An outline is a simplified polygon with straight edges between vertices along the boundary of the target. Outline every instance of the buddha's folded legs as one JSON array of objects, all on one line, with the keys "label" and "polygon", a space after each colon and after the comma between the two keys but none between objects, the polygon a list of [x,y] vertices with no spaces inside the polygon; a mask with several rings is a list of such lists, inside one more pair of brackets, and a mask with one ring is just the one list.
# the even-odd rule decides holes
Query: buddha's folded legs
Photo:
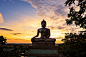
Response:
[{"label": "buddha's folded legs", "polygon": [[39,38],[32,38],[31,41],[34,42],[45,41],[45,39]]},{"label": "buddha's folded legs", "polygon": [[56,41],[56,39],[54,38],[50,38],[45,40],[46,42],[50,41],[48,42]]},{"label": "buddha's folded legs", "polygon": [[38,42],[42,41],[49,42],[56,41],[56,39],[54,38],[49,38],[45,39],[39,38],[32,38],[31,41],[34,42]]}]

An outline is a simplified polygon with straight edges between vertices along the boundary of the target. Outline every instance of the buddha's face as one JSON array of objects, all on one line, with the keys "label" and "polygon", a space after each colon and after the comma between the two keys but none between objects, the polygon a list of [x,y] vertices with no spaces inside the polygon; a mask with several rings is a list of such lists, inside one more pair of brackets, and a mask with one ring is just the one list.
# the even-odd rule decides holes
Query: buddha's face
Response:
[{"label": "buddha's face", "polygon": [[41,24],[42,28],[45,28],[46,27],[46,23],[44,22]]}]

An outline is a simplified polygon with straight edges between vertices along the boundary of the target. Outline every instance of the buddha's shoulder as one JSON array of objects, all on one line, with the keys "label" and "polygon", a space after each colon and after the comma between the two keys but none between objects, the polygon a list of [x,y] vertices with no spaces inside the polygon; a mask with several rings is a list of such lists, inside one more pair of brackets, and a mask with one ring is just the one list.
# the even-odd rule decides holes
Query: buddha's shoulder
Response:
[{"label": "buddha's shoulder", "polygon": [[[49,28],[45,28],[45,29],[50,30]],[[37,29],[40,30],[42,30],[42,28]]]},{"label": "buddha's shoulder", "polygon": [[50,30],[49,28],[45,28],[45,29]]}]

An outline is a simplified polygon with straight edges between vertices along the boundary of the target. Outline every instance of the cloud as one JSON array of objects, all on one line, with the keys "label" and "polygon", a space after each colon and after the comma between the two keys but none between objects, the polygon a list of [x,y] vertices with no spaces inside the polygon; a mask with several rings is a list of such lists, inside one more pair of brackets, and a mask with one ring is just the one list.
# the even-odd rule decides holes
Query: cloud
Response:
[{"label": "cloud", "polygon": [[9,34],[18,35],[23,33],[11,33]]},{"label": "cloud", "polygon": [[0,30],[9,31],[13,31],[13,30],[5,28],[0,28]]},{"label": "cloud", "polygon": [[2,14],[0,12],[0,23],[3,23],[4,21]]},{"label": "cloud", "polygon": [[58,29],[64,29],[66,27],[63,27],[59,26]]},{"label": "cloud", "polygon": [[57,29],[60,30],[65,28],[66,27],[58,26],[56,27],[52,26],[48,26],[49,28],[55,30],[53,29]]},{"label": "cloud", "polygon": [[5,1],[7,0],[2,0]]},{"label": "cloud", "polygon": [[32,32],[34,32],[33,30]]},{"label": "cloud", "polygon": [[67,10],[65,6],[64,5],[64,4],[66,0],[23,0],[21,1],[25,1],[29,3],[35,8],[37,9],[37,16],[39,16],[44,17],[42,16],[47,17],[48,17],[54,20],[54,19],[58,19],[63,16],[64,17],[67,12],[66,10]]},{"label": "cloud", "polygon": [[[12,1],[14,4],[14,0],[10,0],[9,1],[9,2]],[[8,0],[3,0],[3,1],[7,1]]]},{"label": "cloud", "polygon": [[66,5],[64,3],[67,1],[65,0],[23,0],[21,1],[25,1],[29,3],[35,8],[37,9],[37,14],[35,14],[39,17],[41,17],[45,19],[51,19],[52,23],[53,28],[54,27],[57,27],[57,25],[60,30],[61,29],[63,28],[59,28],[59,26],[63,25],[65,22],[66,17],[67,19],[68,8],[64,6]]}]

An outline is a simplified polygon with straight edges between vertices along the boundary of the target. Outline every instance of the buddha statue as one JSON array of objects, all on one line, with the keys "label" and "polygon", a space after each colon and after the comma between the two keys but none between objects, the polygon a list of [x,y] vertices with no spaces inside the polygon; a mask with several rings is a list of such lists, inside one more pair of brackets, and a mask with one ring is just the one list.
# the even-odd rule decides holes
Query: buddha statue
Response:
[{"label": "buddha statue", "polygon": [[[46,41],[44,42],[49,41],[56,41],[56,39],[54,38],[49,38],[50,36],[50,29],[48,28],[46,28],[46,21],[44,19],[41,23],[41,27],[43,28],[39,28],[37,31],[37,35],[32,38],[31,40],[32,42],[41,41]],[[41,33],[41,37],[39,38],[35,38],[39,36],[39,33]]]}]

